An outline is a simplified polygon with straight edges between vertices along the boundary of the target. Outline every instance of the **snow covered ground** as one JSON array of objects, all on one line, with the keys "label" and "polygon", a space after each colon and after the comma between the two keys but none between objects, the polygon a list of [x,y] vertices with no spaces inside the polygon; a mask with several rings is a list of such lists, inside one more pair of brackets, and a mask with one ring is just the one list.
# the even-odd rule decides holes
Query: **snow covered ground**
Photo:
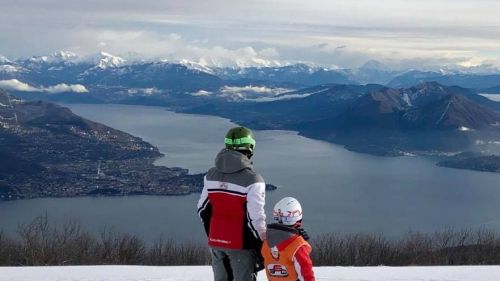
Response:
[{"label": "snow covered ground", "polygon": [[[137,266],[65,266],[63,267],[0,267],[0,281],[103,281],[208,281],[212,280],[211,268],[207,266],[167,266],[163,267]],[[348,281],[500,281],[500,266],[457,266],[455,267],[321,267],[315,268],[316,280]],[[258,281],[266,281],[265,274],[259,273]]]}]

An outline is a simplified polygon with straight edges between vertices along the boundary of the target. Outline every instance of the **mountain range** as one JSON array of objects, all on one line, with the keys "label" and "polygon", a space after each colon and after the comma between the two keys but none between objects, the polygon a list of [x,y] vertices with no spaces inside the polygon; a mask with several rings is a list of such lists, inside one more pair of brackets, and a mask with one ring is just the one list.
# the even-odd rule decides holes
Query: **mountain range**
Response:
[{"label": "mountain range", "polygon": [[327,119],[307,121],[297,125],[298,130],[306,135],[343,144],[348,148],[358,151],[386,155],[399,155],[408,152],[436,151],[449,152],[478,149],[475,145],[477,140],[494,140],[500,138],[500,114],[497,110],[499,106],[489,106],[489,100],[475,101],[469,97],[476,97],[472,94],[462,93],[453,87],[446,87],[434,82],[430,82],[406,89],[385,88],[377,92],[373,92],[365,95],[352,102],[348,108],[336,116]]},{"label": "mountain range", "polygon": [[500,82],[500,73],[479,75],[475,74],[459,73],[428,72],[418,71],[409,71],[395,77],[387,83],[388,86],[400,88],[403,87],[410,87],[420,83],[434,81],[447,86],[458,86],[466,88],[481,89],[486,89],[496,87],[498,87]]},{"label": "mountain range", "polygon": [[[281,93],[324,84],[346,84],[355,85],[378,84],[396,88],[408,88],[424,82],[435,81],[443,85],[464,87],[483,91],[491,89],[496,93],[495,87],[500,87],[500,70],[491,67],[481,72],[474,68],[457,70],[426,71],[407,69],[394,70],[375,60],[371,60],[355,69],[328,68],[305,64],[294,64],[277,67],[213,67],[185,60],[174,61],[160,60],[128,60],[103,52],[92,56],[82,57],[70,52],[59,51],[50,55],[12,60],[0,56],[0,87],[16,92],[29,93],[39,92],[55,94],[68,93],[84,93],[96,100],[110,99],[102,96],[111,93],[126,96],[143,96],[177,94],[208,95],[231,97],[231,89],[247,87],[247,92],[253,91],[261,94],[265,92],[270,97]],[[71,87],[79,84],[80,88]]]},{"label": "mountain range", "polygon": [[452,72],[395,71],[376,61],[370,61],[357,69],[329,69],[303,64],[290,65],[278,67],[214,68],[188,61],[136,61],[130,62],[105,52],[84,60],[73,53],[59,52],[52,55],[12,61],[4,58],[0,61],[0,85],[22,99],[86,103],[118,103],[163,106],[173,111],[218,115],[253,128],[295,130],[306,136],[342,144],[353,150],[375,154],[398,155],[411,151],[433,151],[446,152],[477,148],[474,144],[498,140],[500,104],[477,93],[497,93],[500,83],[499,74],[480,75],[476,73]]},{"label": "mountain range", "polygon": [[295,130],[306,136],[341,144],[352,150],[374,154],[387,155],[400,155],[410,152],[419,153],[431,151],[450,152],[480,148],[475,144],[480,140],[486,143],[500,139],[500,103],[492,101],[464,88],[444,86],[435,82],[427,82],[414,87],[399,89],[390,88],[379,85],[324,85],[300,90],[294,93],[305,97],[295,99],[279,100],[262,103],[249,102],[231,103],[227,102],[209,103],[201,106],[188,108],[184,112],[216,115],[225,117],[254,128]]}]

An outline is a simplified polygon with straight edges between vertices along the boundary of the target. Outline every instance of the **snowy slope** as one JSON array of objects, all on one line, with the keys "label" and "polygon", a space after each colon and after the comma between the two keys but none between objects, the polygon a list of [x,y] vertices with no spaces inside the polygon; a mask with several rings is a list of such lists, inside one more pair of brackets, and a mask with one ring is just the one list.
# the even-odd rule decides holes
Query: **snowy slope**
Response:
[{"label": "snowy slope", "polygon": [[100,52],[100,54],[93,58],[95,65],[96,63],[96,68],[101,69],[116,68],[123,65],[126,62],[123,58],[111,55],[111,54],[104,52]]},{"label": "snowy slope", "polygon": [[[171,266],[159,267],[137,266],[68,266],[64,267],[0,267],[0,281],[61,281],[65,280],[78,281],[185,281],[208,281],[213,280],[211,268],[207,266]],[[348,281],[469,281],[500,281],[500,266],[457,266],[455,267],[319,267],[315,269],[317,280]],[[261,272],[258,277],[259,281],[267,280]]]}]

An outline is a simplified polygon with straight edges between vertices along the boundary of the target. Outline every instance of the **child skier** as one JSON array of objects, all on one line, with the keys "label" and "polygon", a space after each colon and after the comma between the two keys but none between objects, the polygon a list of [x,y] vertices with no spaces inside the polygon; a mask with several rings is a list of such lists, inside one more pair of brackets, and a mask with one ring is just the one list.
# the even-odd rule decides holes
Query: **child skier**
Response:
[{"label": "child skier", "polygon": [[264,259],[265,269],[269,281],[313,281],[315,280],[310,253],[312,249],[310,245],[306,240],[309,238],[306,233],[301,227],[302,219],[302,209],[300,204],[295,198],[289,197],[285,197],[276,204],[273,209],[273,218],[275,223],[268,225],[267,230],[267,238],[264,242],[261,252]]}]

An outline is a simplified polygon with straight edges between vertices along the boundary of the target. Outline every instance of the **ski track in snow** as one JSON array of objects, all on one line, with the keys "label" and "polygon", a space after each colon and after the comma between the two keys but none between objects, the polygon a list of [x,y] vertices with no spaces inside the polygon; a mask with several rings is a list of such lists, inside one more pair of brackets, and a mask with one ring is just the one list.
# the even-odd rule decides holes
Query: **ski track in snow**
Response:
[{"label": "ski track in snow", "polygon": [[[0,281],[209,281],[213,280],[211,267],[206,266],[87,266],[57,266],[53,267],[0,267]],[[425,267],[315,267],[316,280],[329,281],[500,281],[500,266],[447,266]],[[264,273],[260,272],[257,279],[259,281],[267,280]]]}]

